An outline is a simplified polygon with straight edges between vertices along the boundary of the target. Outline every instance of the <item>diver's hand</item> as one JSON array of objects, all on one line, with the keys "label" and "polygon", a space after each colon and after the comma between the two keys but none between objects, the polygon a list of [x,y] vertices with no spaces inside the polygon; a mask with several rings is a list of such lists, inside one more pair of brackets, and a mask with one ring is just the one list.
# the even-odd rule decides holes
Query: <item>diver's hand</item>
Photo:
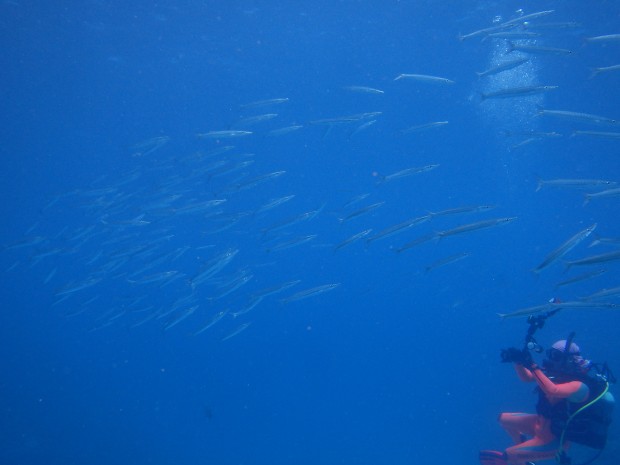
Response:
[{"label": "diver's hand", "polygon": [[500,354],[502,362],[507,363],[516,363],[528,368],[532,366],[533,362],[530,352],[526,349],[507,348],[509,349],[503,349]]}]

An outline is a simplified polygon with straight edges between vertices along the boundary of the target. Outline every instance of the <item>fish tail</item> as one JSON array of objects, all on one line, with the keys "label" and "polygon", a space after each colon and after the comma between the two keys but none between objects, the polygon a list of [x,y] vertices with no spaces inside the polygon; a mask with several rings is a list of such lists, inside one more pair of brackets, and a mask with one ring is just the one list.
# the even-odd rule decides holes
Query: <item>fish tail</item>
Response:
[{"label": "fish tail", "polygon": [[544,107],[538,104],[536,106],[536,116],[542,116],[544,113]]},{"label": "fish tail", "polygon": [[582,205],[584,206],[584,207],[588,205],[591,199],[591,195],[587,193],[585,194],[584,195],[584,201]]},{"label": "fish tail", "polygon": [[544,185],[544,180],[537,175],[535,173],[534,177],[535,175],[537,182],[537,186],[535,190],[535,192],[537,192],[541,190]]}]

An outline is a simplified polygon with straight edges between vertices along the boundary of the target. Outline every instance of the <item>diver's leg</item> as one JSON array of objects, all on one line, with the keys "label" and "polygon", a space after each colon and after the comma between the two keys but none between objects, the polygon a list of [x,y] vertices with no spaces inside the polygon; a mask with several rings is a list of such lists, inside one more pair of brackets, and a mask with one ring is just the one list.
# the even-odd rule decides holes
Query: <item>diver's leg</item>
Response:
[{"label": "diver's leg", "polygon": [[499,423],[507,432],[515,444],[519,444],[524,442],[524,434],[532,438],[535,434],[535,430],[537,419],[537,414],[513,413],[502,413],[499,417]]}]

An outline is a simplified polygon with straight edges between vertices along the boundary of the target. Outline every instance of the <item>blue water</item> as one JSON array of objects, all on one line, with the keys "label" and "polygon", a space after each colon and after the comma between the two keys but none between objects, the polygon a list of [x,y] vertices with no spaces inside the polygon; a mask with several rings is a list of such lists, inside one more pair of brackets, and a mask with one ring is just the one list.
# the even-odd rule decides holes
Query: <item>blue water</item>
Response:
[{"label": "blue water", "polygon": [[[525,318],[502,320],[496,315],[546,303],[553,296],[568,302],[618,284],[618,261],[566,269],[565,262],[616,250],[619,243],[592,244],[595,239],[620,238],[618,196],[586,200],[584,196],[610,187],[537,189],[538,179],[598,179],[620,182],[619,139],[573,133],[577,131],[619,132],[618,126],[540,115],[540,109],[573,111],[620,119],[619,71],[608,71],[590,79],[591,69],[619,64],[620,41],[588,42],[584,38],[620,33],[617,2],[518,2],[352,1],[277,2],[235,1],[120,2],[97,0],[57,3],[4,0],[0,6],[1,175],[0,272],[2,278],[0,414],[0,463],[5,464],[401,464],[476,464],[478,449],[504,449],[509,441],[495,421],[499,411],[532,411],[535,397],[499,359],[499,349],[523,344]],[[575,330],[585,356],[617,366],[619,314],[615,309],[562,310],[536,336],[543,347]],[[509,52],[507,40],[458,37],[526,14],[553,9],[554,13],[530,21],[525,30],[541,34],[515,43],[571,50],[572,54]],[[487,211],[437,216],[385,238],[367,241],[374,234],[409,219],[456,207],[491,205]],[[596,222],[596,231],[564,256],[536,274],[531,272],[559,245]],[[502,89],[545,85],[558,88],[532,95],[483,100],[481,95]],[[517,217],[510,223],[443,237],[437,233],[484,220]],[[481,79],[475,74],[516,57],[529,57],[527,64]],[[620,448],[616,424],[600,464],[617,464]],[[266,289],[293,281],[300,282],[262,299],[253,309],[235,316]],[[450,78],[454,85],[395,78],[402,73]],[[604,274],[557,288],[562,280],[600,269]],[[252,134],[230,138],[203,136],[211,131],[244,130]],[[389,177],[403,169],[440,165],[415,175]],[[330,284],[335,288],[303,298],[299,292]],[[287,203],[259,212],[271,200],[295,195]],[[427,236],[435,238],[398,252],[405,243]],[[448,121],[441,125],[405,133],[407,128]],[[557,137],[530,137],[531,131],[559,133]],[[359,92],[348,86],[367,86],[384,93]],[[366,236],[343,246],[343,241],[370,229]],[[242,119],[277,113],[253,124]],[[284,134],[270,132],[293,125],[302,126]],[[249,104],[277,98],[287,101],[260,105]],[[228,251],[232,256],[227,264],[216,260]],[[315,235],[291,247],[288,241]]]}]

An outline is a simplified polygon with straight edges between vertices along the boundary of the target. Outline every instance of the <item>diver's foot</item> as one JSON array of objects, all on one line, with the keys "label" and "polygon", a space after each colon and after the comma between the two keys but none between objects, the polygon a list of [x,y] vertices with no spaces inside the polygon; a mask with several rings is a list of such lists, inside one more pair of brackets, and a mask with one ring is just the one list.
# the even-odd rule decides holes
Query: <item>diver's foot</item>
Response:
[{"label": "diver's foot", "polygon": [[507,465],[507,461],[505,453],[497,451],[488,450],[484,450],[479,452],[479,460],[481,465]]}]

